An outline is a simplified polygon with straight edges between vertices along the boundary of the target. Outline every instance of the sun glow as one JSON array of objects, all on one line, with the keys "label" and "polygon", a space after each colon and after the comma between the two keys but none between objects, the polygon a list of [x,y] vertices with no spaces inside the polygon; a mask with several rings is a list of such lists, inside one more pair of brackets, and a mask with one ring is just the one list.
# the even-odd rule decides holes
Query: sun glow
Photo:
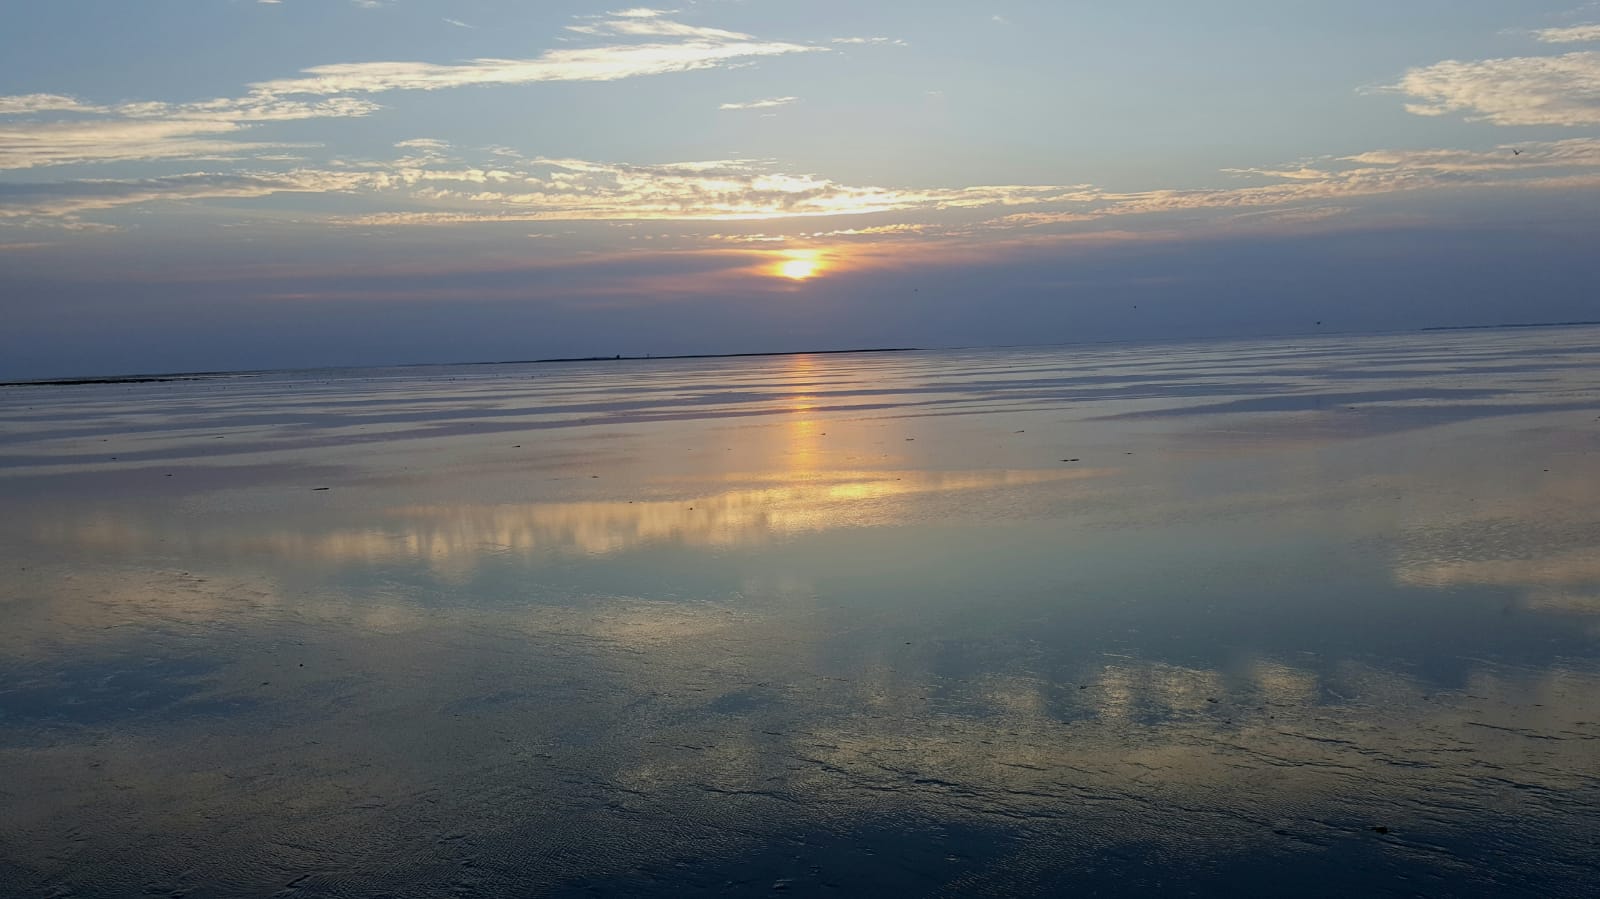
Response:
[{"label": "sun glow", "polygon": [[819,252],[812,250],[786,251],[784,258],[775,265],[774,272],[778,276],[796,281],[807,280],[819,274],[821,267],[821,258]]}]

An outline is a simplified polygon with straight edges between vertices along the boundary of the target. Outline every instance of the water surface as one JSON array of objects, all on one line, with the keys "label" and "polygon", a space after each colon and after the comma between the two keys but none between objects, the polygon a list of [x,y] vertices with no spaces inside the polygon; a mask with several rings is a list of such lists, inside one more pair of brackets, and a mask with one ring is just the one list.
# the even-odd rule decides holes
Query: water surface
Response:
[{"label": "water surface", "polygon": [[1589,896],[1600,871],[1600,329],[1574,329],[1088,348],[280,373],[152,383],[3,388],[0,408],[0,894],[26,896],[1022,895]]}]

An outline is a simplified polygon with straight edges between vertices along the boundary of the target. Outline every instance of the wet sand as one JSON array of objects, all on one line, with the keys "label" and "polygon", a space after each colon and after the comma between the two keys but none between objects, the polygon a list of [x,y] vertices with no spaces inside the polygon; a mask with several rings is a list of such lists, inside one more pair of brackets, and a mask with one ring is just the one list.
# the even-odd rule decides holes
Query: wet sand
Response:
[{"label": "wet sand", "polygon": [[0,388],[0,894],[26,896],[851,895],[1589,896],[1600,875],[1593,839],[1600,815],[1600,328],[1165,345],[254,374],[214,379]]}]

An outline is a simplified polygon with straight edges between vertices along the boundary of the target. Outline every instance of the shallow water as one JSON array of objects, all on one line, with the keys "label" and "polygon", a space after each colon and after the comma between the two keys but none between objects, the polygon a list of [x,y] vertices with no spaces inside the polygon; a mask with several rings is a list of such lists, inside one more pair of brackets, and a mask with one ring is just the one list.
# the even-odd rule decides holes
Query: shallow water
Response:
[{"label": "shallow water", "polygon": [[1600,329],[1467,332],[1269,342],[256,374],[158,383],[0,389],[0,894],[9,896],[896,895],[1593,896],[1600,867]]}]

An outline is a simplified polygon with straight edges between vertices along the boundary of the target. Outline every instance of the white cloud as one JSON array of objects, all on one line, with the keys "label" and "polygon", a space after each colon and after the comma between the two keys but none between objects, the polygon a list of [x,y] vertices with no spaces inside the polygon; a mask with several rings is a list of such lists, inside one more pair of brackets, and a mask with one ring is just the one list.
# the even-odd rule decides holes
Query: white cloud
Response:
[{"label": "white cloud", "polygon": [[0,169],[20,169],[77,163],[139,160],[224,158],[255,150],[281,147],[279,144],[218,139],[218,135],[239,131],[241,126],[215,122],[99,120],[90,122],[55,123],[18,128],[0,126]]},{"label": "white cloud", "polygon": [[684,24],[665,18],[669,11],[638,7],[588,19],[588,23],[568,26],[568,30],[591,36],[657,39],[641,43],[624,43],[581,48],[554,49],[529,59],[482,58],[454,64],[403,61],[331,64],[304,69],[299,76],[251,84],[253,95],[268,97],[296,95],[333,95],[406,90],[434,90],[475,85],[509,85],[564,81],[607,81],[739,65],[761,57],[826,51],[823,47],[779,41],[765,41],[740,32]]},{"label": "white cloud", "polygon": [[457,19],[446,17],[441,20],[453,26],[468,29],[474,29],[477,27]]},{"label": "white cloud", "polygon": [[1549,57],[1519,57],[1473,61],[1450,60],[1407,71],[1401,81],[1390,88],[1421,101],[1405,105],[1408,111],[1418,115],[1437,116],[1460,112],[1470,120],[1506,126],[1536,125],[1587,126],[1600,124],[1600,52],[1584,51]]},{"label": "white cloud", "polygon": [[[231,138],[259,123],[367,115],[378,108],[373,102],[351,98],[331,98],[309,102],[257,97],[236,100],[224,99],[185,104],[127,103],[112,107],[66,106],[67,98],[52,98],[45,102],[49,109],[94,112],[96,117],[50,122],[0,122],[0,171],[57,165],[139,160],[227,158],[256,150],[297,145],[268,142],[242,141]],[[0,109],[39,104],[38,95],[0,98]]]},{"label": "white cloud", "polygon": [[40,93],[24,95],[0,96],[0,115],[23,115],[44,112],[80,112],[93,113],[106,111],[104,107],[84,103],[70,96]]},{"label": "white cloud", "polygon": [[767,109],[787,105],[797,101],[798,97],[790,96],[786,97],[771,98],[754,101],[726,103],[719,105],[721,110],[736,110]]},{"label": "white cloud", "polygon": [[584,17],[592,23],[566,26],[568,31],[588,35],[606,35],[632,37],[671,37],[701,39],[716,41],[747,41],[755,39],[748,34],[721,29],[690,25],[663,18],[672,11],[644,9],[635,9],[612,13],[599,17]]},{"label": "white cloud", "polygon": [[1548,43],[1565,43],[1600,42],[1600,24],[1586,24],[1574,26],[1542,29],[1535,32],[1535,37],[1540,41]]},{"label": "white cloud", "polygon": [[835,44],[852,45],[883,45],[906,46],[907,42],[901,39],[882,37],[845,37],[841,38],[834,38],[831,42]]},{"label": "white cloud", "polygon": [[695,40],[675,43],[654,43],[551,50],[533,59],[479,59],[452,65],[417,62],[380,62],[325,65],[303,70],[302,77],[273,80],[250,85],[258,96],[327,95],[382,92],[396,90],[435,90],[476,85],[509,85],[565,81],[606,81],[723,67],[761,57],[820,51],[819,47],[780,42]]},{"label": "white cloud", "polygon": [[[398,90],[435,90],[473,85],[512,85],[551,81],[602,81],[743,65],[759,57],[825,51],[818,46],[760,40],[737,32],[681,24],[665,17],[669,11],[640,8],[611,13],[578,27],[588,33],[644,41],[550,50],[532,59],[478,59],[456,64],[399,61],[323,65],[304,70],[298,76],[255,83],[247,96],[188,103],[145,102],[98,106],[68,96],[42,93],[0,97],[0,169],[21,169],[52,165],[139,160],[224,158],[287,144],[238,140],[239,133],[258,123],[368,115],[380,107],[355,95]],[[4,122],[4,118],[40,113],[75,113],[86,117],[46,122]]]},{"label": "white cloud", "polygon": [[50,183],[0,183],[0,222],[56,219],[73,223],[81,213],[157,201],[260,197],[278,193],[325,193],[387,186],[392,179],[380,174],[355,172],[297,171],[280,174],[238,174],[194,173],[145,179],[119,180],[86,180]]}]

